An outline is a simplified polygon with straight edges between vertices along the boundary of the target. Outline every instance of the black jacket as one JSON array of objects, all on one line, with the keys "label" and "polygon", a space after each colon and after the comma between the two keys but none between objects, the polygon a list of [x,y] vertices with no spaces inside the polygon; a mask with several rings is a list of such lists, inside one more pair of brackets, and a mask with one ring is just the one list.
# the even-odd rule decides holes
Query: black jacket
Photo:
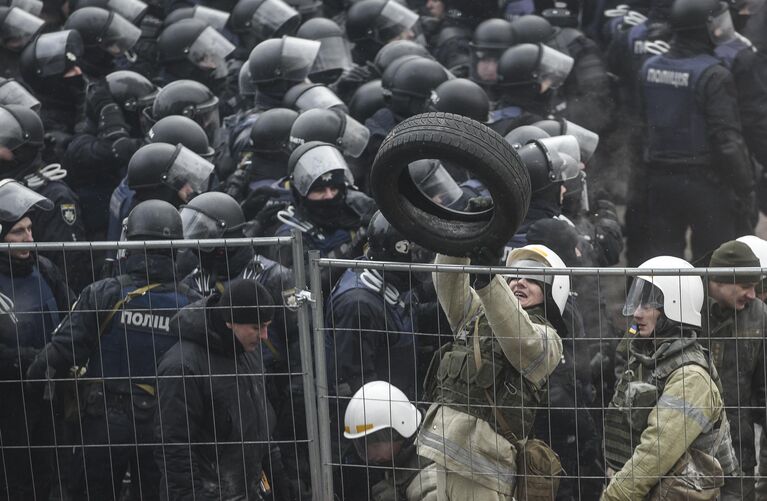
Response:
[{"label": "black jacket", "polygon": [[220,295],[216,293],[181,310],[170,323],[182,339],[164,355],[158,366],[159,383],[158,390],[159,411],[155,421],[156,438],[162,445],[156,449],[156,459],[164,475],[160,487],[163,498],[174,500],[260,499],[259,486],[263,460],[268,453],[269,427],[274,425],[273,412],[266,398],[263,373],[258,353],[244,352],[232,333],[211,307],[218,303]]}]

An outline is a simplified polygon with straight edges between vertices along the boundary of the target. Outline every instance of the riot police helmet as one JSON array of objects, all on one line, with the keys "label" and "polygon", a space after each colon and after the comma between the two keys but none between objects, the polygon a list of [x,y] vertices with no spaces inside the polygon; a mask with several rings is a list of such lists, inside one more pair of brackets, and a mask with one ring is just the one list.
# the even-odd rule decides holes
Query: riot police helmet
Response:
[{"label": "riot police helmet", "polygon": [[0,106],[0,148],[8,153],[0,161],[0,177],[18,177],[33,168],[34,164],[43,145],[44,131],[41,119],[34,111],[26,107],[17,105]]},{"label": "riot police helmet", "polygon": [[289,86],[304,81],[309,75],[312,69],[321,45],[320,42],[287,36],[280,38],[268,39],[258,44],[251,52],[248,59],[248,63],[252,81],[260,91],[262,87],[277,86],[282,89],[282,96]]},{"label": "riot police helmet", "polygon": [[19,59],[19,68],[23,79],[34,91],[45,94],[61,92],[61,81],[67,73],[76,68],[81,61],[84,51],[82,36],[76,30],[64,30],[56,32],[42,34],[26,46]]},{"label": "riot police helmet", "polygon": [[350,7],[347,14],[346,31],[348,38],[355,44],[353,52],[356,62],[363,64],[373,59],[378,51],[386,44],[393,40],[402,39],[419,40],[418,15],[395,0],[361,0]]},{"label": "riot police helmet", "polygon": [[0,105],[18,105],[26,107],[34,111],[39,113],[41,105],[40,101],[31,93],[27,89],[24,85],[14,79],[7,79],[0,77]]},{"label": "riot police helmet", "polygon": [[163,21],[164,26],[169,26],[183,19],[195,19],[202,22],[220,32],[222,32],[227,29],[227,24],[230,18],[230,14],[224,11],[202,5],[198,5],[194,7],[185,7],[177,9],[168,14]]},{"label": "riot police helmet", "polygon": [[344,188],[354,184],[354,178],[343,156],[338,148],[332,144],[315,141],[303,144],[294,150],[289,159],[288,168],[292,182],[291,186],[301,198],[305,198],[311,190],[319,186],[333,186]]},{"label": "riot police helmet", "polygon": [[547,132],[550,136],[569,135],[573,136],[577,139],[580,149],[581,160],[586,163],[591,159],[599,143],[599,135],[581,126],[563,118],[557,120],[549,119],[534,123],[533,125],[541,128]]},{"label": "riot police helmet", "polygon": [[319,108],[326,109],[332,108],[344,110],[348,109],[345,104],[331,89],[324,85],[311,83],[300,83],[290,88],[284,96],[283,101],[283,105],[289,108],[293,108],[301,112],[311,109]]},{"label": "riot police helmet", "polygon": [[145,108],[152,105],[160,89],[141,74],[128,70],[118,70],[107,75],[105,79],[110,92],[115,101],[124,111],[132,113],[140,113]]},{"label": "riot police helmet", "polygon": [[393,61],[405,56],[418,56],[433,59],[426,47],[411,40],[397,40],[388,43],[379,50],[375,57],[373,64],[381,76]]},{"label": "riot police helmet", "polygon": [[300,24],[300,14],[292,7],[282,0],[239,0],[232,11],[229,28],[239,36],[245,48],[249,50],[262,41],[272,38],[278,38],[284,35],[294,35]]},{"label": "riot police helmet", "polygon": [[380,211],[376,211],[372,217],[368,225],[367,234],[368,241],[367,256],[371,259],[377,261],[412,262],[412,251],[414,244],[404,236],[388,222]]},{"label": "riot police helmet", "polygon": [[290,133],[290,143],[294,146],[299,146],[308,142],[317,141],[333,144],[340,148],[345,155],[354,158],[361,156],[367,146],[370,135],[369,129],[342,111],[335,109],[311,109],[300,114],[293,124]]},{"label": "riot police helmet", "polygon": [[248,99],[250,103],[256,94],[256,89],[251,79],[250,68],[247,63],[241,66],[238,76],[238,87],[240,98]]},{"label": "riot police helmet", "polygon": [[300,114],[292,109],[284,108],[273,108],[262,113],[251,129],[250,138],[250,149],[257,153],[276,154],[283,154],[287,156],[291,151],[290,143],[291,129]]},{"label": "riot police helmet", "polygon": [[[65,29],[77,30],[82,37],[86,53],[99,48],[102,53],[114,58],[124,54],[132,48],[141,36],[141,30],[119,14],[97,7],[85,7],[75,11],[70,15],[65,24]],[[93,61],[94,65],[103,59],[99,58]]]},{"label": "riot police helmet", "polygon": [[424,112],[426,101],[432,91],[449,78],[447,70],[437,62],[426,58],[415,57],[399,65],[391,65],[383,75],[382,84],[384,99],[394,114],[403,117],[407,117]]},{"label": "riot police helmet", "polygon": [[709,21],[722,11],[722,5],[726,8],[726,4],[718,0],[675,0],[672,6],[669,19],[669,25],[673,31],[680,31],[693,30],[707,27]]},{"label": "riot police helmet", "polygon": [[245,217],[242,209],[237,201],[229,195],[221,192],[207,192],[195,197],[187,204],[181,206],[179,211],[183,226],[184,239],[238,238],[242,236],[242,229],[245,223]]},{"label": "riot police helmet", "polygon": [[502,87],[526,86],[537,84],[541,93],[551,89],[557,89],[563,84],[572,69],[574,62],[573,58],[547,46],[540,44],[525,44],[517,45],[506,50],[501,57],[498,64],[498,85]]},{"label": "riot police helmet", "polygon": [[425,108],[429,111],[451,113],[466,116],[479,122],[487,122],[490,106],[489,99],[485,90],[473,81],[462,78],[456,78],[444,82],[432,91]]},{"label": "riot police helmet", "polygon": [[439,205],[458,210],[462,210],[466,207],[466,202],[463,191],[440,161],[432,159],[422,159],[408,164],[408,172],[413,182],[423,194],[431,200]]},{"label": "riot police helmet", "polygon": [[35,191],[12,179],[2,179],[0,182],[0,222],[5,226],[10,227],[21,219],[33,209],[38,209],[46,211],[52,210],[54,206],[53,202]]},{"label": "riot police helmet", "polygon": [[165,28],[158,38],[157,43],[158,59],[160,63],[167,65],[191,65],[198,70],[203,78],[222,79],[227,76],[226,57],[236,49],[223,35],[201,20],[189,18],[180,20]]},{"label": "riot police helmet", "polygon": [[171,240],[184,238],[183,224],[178,211],[172,204],[161,200],[147,200],[136,205],[128,215],[125,225],[125,236],[128,241],[153,240]]},{"label": "riot police helmet", "polygon": [[145,189],[149,190],[165,186],[176,192],[183,192],[186,198],[207,191],[211,175],[214,169],[214,165],[181,144],[173,145],[162,143],[152,143],[142,147],[134,154],[129,163],[127,173],[127,185],[134,190]]},{"label": "riot police helmet", "polygon": [[544,43],[552,39],[556,35],[556,30],[546,18],[537,15],[529,14],[520,17],[512,21],[510,26],[516,43],[521,44],[529,44]]},{"label": "riot police helmet", "polygon": [[215,154],[215,150],[211,147],[207,135],[201,126],[191,119],[187,117],[179,115],[171,115],[161,119],[154,123],[147,133],[146,138],[148,143],[166,143],[172,145],[180,144],[184,146],[208,161],[212,160]]},{"label": "riot police helmet", "polygon": [[44,25],[44,21],[36,16],[17,7],[0,7],[0,47],[4,48],[10,51],[17,52],[22,51],[24,47],[39,34]]},{"label": "riot police helmet", "polygon": [[[549,137],[553,134],[538,126],[530,125],[525,126],[516,127],[503,138],[517,150],[532,141]],[[557,133],[553,135],[559,135],[559,131]]]},{"label": "riot police helmet", "polygon": [[505,50],[514,44],[514,36],[509,22],[503,19],[488,19],[479,24],[475,30],[471,44],[471,54],[470,77],[475,82],[486,84],[492,84],[496,82],[498,60]]},{"label": "riot police helmet", "polygon": [[70,0],[70,9],[72,12],[87,7],[97,7],[117,13],[133,24],[138,26],[149,9],[149,5],[141,0],[78,0],[74,2]]},{"label": "riot police helmet", "polygon": [[2,0],[0,4],[7,7],[16,7],[21,9],[37,17],[41,16],[44,5],[42,1],[38,0]]},{"label": "riot police helmet", "polygon": [[533,140],[521,147],[517,151],[529,173],[531,182],[531,193],[534,195],[543,191],[552,186],[577,177],[580,171],[579,164],[580,159],[577,141],[573,136],[558,136]]},{"label": "riot police helmet", "polygon": [[369,118],[379,110],[385,107],[382,84],[381,79],[376,79],[361,85],[354,93],[349,101],[349,114],[357,120],[364,123]]},{"label": "riot police helmet", "polygon": [[306,21],[298,30],[296,34],[297,37],[320,42],[320,48],[309,76],[310,80],[314,82],[328,84],[336,81],[344,71],[349,69],[353,66],[350,47],[342,29],[332,20],[318,17]]},{"label": "riot police helmet", "polygon": [[213,141],[220,124],[218,98],[203,84],[193,80],[176,80],[163,87],[158,93],[152,106],[151,113],[147,118],[152,122],[171,115],[182,115],[190,118],[199,124],[206,131],[209,141]]}]

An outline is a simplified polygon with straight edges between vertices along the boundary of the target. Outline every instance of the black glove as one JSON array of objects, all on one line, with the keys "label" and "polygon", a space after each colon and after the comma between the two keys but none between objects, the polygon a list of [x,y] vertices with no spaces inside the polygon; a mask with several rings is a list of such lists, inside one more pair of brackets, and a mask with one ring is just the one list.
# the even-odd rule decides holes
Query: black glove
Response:
[{"label": "black glove", "polygon": [[245,168],[240,168],[230,175],[226,181],[225,193],[226,193],[236,200],[241,201],[246,191],[248,184],[248,174]]},{"label": "black glove", "polygon": [[102,107],[99,115],[98,130],[98,136],[103,139],[114,141],[121,138],[127,138],[129,135],[129,127],[127,124],[120,108],[117,104],[113,102]]},{"label": "black glove", "polygon": [[254,218],[256,218],[269,201],[281,195],[280,191],[267,187],[264,188],[260,188],[249,193],[246,199],[241,204],[247,221]]},{"label": "black glove", "polygon": [[469,199],[467,204],[466,211],[471,212],[482,212],[486,210],[492,209],[493,205],[493,201],[491,197],[477,196]]},{"label": "black glove", "polygon": [[87,117],[94,123],[98,123],[103,107],[109,104],[116,104],[105,79],[100,79],[89,84],[86,90],[85,108]]},{"label": "black glove", "polygon": [[55,371],[47,365],[44,352],[40,352],[28,368],[26,372],[25,390],[29,396],[33,399],[39,400],[43,399],[49,384],[47,380],[55,375]]},{"label": "black glove", "polygon": [[739,228],[738,233],[751,234],[758,221],[759,209],[757,205],[756,194],[753,190],[751,192],[739,194],[734,194],[733,201],[734,208],[738,218],[736,226]]},{"label": "black glove", "polygon": [[353,93],[363,84],[373,79],[373,74],[369,68],[362,66],[354,65],[351,69],[346,70],[336,82],[329,87],[346,103]]},{"label": "black glove", "polygon": [[[471,261],[471,265],[482,266],[500,266],[504,250],[504,247],[494,249],[484,246],[475,248],[468,256]],[[480,273],[475,276],[473,287],[476,290],[486,287],[492,279],[493,274],[489,273]]]}]

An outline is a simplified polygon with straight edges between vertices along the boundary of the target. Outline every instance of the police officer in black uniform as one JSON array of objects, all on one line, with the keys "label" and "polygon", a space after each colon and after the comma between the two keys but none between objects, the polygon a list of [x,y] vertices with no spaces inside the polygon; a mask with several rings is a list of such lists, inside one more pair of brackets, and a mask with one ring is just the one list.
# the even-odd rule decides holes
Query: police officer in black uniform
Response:
[{"label": "police officer in black uniform", "polygon": [[732,75],[713,55],[714,45],[708,27],[709,21],[720,8],[719,1],[676,0],[672,8],[670,22],[674,34],[669,52],[649,59],[641,70],[641,108],[645,121],[645,168],[641,178],[634,179],[627,211],[627,226],[637,225],[628,236],[629,263],[637,264],[649,257],[661,254],[683,256],[687,228],[691,227],[693,259],[697,259],[751,227],[754,208],[754,176],[749,153],[741,132],[735,84]]},{"label": "police officer in black uniform", "polygon": [[430,37],[429,42],[434,57],[454,74],[459,77],[469,77],[471,62],[471,50],[470,45],[474,31],[478,24],[484,20],[495,17],[498,12],[498,3],[493,1],[447,0],[443,4],[441,9],[444,13],[437,26],[433,28],[434,34]]},{"label": "police officer in black uniform", "polygon": [[[119,499],[126,470],[130,467],[133,495],[146,499],[159,499],[158,487],[160,472],[153,459],[153,447],[140,445],[154,442],[153,433],[157,361],[179,339],[171,334],[170,320],[178,310],[201,297],[196,292],[175,280],[172,249],[129,251],[119,276],[94,282],[82,292],[75,307],[57,328],[51,340],[39,354],[28,370],[29,378],[66,377],[74,365],[85,370],[80,384],[81,424],[83,447],[76,448],[72,459],[73,473],[71,488],[74,498]],[[154,200],[137,205],[127,219],[125,233],[128,240],[167,240],[183,238],[182,223],[177,210],[166,202]]]}]

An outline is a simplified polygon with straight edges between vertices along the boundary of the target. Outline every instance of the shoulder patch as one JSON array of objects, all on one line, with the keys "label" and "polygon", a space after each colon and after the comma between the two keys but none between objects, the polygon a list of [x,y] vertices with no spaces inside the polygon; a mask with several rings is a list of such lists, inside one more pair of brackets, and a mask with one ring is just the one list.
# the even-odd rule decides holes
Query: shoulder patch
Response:
[{"label": "shoulder patch", "polygon": [[76,212],[76,208],[75,204],[61,204],[60,209],[62,218],[66,224],[72,226],[76,221],[77,216]]}]

